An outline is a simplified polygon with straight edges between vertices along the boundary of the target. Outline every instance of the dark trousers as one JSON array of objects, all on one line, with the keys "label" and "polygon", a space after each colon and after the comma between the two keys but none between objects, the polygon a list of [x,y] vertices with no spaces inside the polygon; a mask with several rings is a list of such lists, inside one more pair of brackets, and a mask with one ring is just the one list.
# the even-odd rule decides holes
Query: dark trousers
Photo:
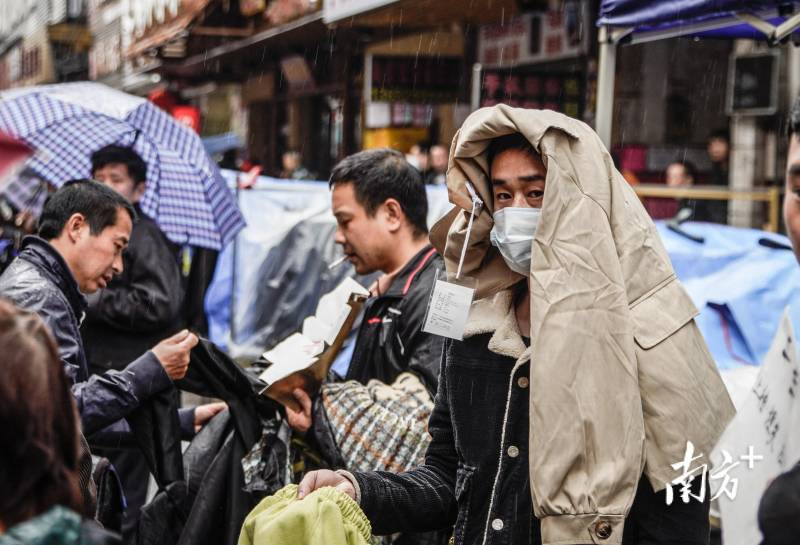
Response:
[{"label": "dark trousers", "polygon": [[[670,506],[666,502],[666,490],[655,493],[648,479],[643,475],[639,482],[634,502],[626,521],[623,536],[623,545],[708,545],[710,537],[709,511],[710,507],[708,483],[706,483],[705,497],[703,503],[691,497],[689,503],[684,503],[678,486],[673,487],[673,500]],[[692,493],[699,496],[701,485],[701,479],[698,475],[692,482]]]}]

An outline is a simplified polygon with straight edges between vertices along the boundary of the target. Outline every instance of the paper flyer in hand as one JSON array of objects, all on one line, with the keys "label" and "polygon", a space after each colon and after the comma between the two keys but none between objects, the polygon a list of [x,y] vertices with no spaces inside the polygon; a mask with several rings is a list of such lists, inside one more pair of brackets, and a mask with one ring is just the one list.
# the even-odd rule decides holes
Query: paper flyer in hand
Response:
[{"label": "paper flyer in hand", "polygon": [[295,373],[302,372],[311,373],[319,382],[324,380],[332,363],[339,351],[353,324],[364,302],[369,295],[369,291],[354,280],[348,277],[341,282],[334,290],[321,297],[314,315],[305,319],[301,332],[292,334],[262,356],[271,365],[258,377],[268,386],[261,392],[276,399],[281,395],[277,390],[276,384]]}]

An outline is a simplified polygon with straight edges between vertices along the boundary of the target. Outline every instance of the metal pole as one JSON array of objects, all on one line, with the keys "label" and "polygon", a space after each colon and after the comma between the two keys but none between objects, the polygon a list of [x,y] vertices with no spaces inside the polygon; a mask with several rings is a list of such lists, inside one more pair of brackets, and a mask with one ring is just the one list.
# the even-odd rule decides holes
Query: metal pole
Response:
[{"label": "metal pole", "polygon": [[600,27],[599,32],[599,57],[597,91],[596,118],[596,131],[606,147],[610,149],[612,130],[614,92],[615,80],[616,54],[617,45],[612,39],[606,27]]},{"label": "metal pole", "polygon": [[786,110],[788,111],[797,97],[800,96],[800,47],[789,44],[786,48],[788,58],[787,69],[787,73],[788,101]]},{"label": "metal pole", "polygon": [[480,105],[481,83],[482,65],[479,63],[474,63],[472,70],[471,93],[470,106],[472,112],[478,109]]},{"label": "metal pole", "polygon": [[371,101],[372,81],[372,53],[364,53],[363,84],[363,99],[366,109]]},{"label": "metal pole", "polygon": [[[230,311],[229,330],[230,340],[228,348],[230,350],[237,342],[237,336],[238,330],[236,322],[237,304],[237,283],[236,279],[237,265],[239,255],[238,242],[239,236],[237,233],[232,242],[233,246],[232,253],[232,265],[231,288]],[[235,190],[235,198],[237,207],[241,208],[240,202],[241,192],[239,185],[237,175]]]}]

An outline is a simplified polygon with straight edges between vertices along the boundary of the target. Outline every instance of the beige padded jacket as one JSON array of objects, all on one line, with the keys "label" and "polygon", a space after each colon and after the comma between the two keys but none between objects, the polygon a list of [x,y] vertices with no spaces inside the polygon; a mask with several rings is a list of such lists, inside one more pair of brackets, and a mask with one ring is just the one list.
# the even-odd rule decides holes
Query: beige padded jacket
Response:
[{"label": "beige padded jacket", "polygon": [[463,271],[478,281],[476,298],[489,297],[523,278],[510,270],[488,240],[492,222],[492,195],[488,177],[486,150],[490,139],[518,131],[539,151],[547,171],[542,215],[533,244],[530,276],[531,312],[530,480],[535,515],[541,520],[543,544],[621,543],[623,525],[643,470],[656,491],[680,474],[670,466],[682,460],[688,440],[707,457],[735,411],[695,321],[698,312],[677,278],[654,225],[635,194],[617,170],[596,133],[584,123],[551,111],[527,110],[500,105],[471,113],[453,140],[447,175],[449,198],[457,206],[434,227],[431,238],[444,257],[449,272],[457,268],[472,204],[465,182],[470,180],[486,204],[474,220]]}]

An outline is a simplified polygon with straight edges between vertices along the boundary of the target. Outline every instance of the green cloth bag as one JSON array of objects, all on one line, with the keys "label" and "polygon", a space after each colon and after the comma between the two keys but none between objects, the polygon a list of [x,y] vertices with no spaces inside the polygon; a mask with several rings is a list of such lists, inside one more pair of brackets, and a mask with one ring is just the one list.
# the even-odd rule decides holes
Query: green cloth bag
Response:
[{"label": "green cloth bag", "polygon": [[237,545],[370,545],[371,525],[357,503],[346,494],[332,487],[325,487],[318,489],[301,500],[297,499],[297,485],[291,484],[281,489],[277,493],[262,500],[245,518]]}]

